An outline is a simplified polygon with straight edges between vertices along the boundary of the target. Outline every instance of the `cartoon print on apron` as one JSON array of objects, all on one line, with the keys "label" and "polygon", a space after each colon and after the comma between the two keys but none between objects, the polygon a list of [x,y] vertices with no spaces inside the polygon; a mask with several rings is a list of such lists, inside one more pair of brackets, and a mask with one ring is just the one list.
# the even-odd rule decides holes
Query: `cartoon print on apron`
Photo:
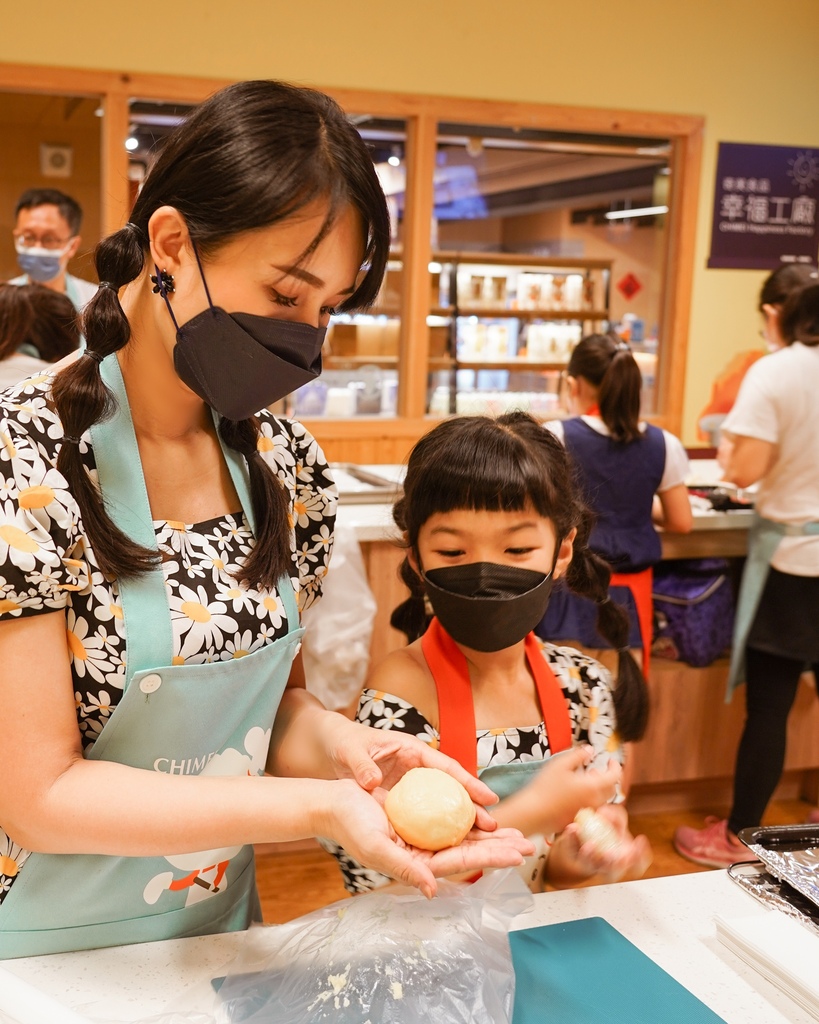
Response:
[{"label": "cartoon print on apron", "polygon": [[[167,592],[161,566],[137,578],[119,581],[126,636],[126,676],[123,696],[93,746],[84,753],[88,760],[106,760],[146,770],[182,775],[246,776],[263,774],[274,719],[302,636],[294,590],[287,574],[276,586],[289,628],[287,635],[242,658],[204,664],[173,664],[172,628]],[[0,910],[0,958],[10,958],[242,929],[261,917],[256,887],[252,846],[232,847],[186,854],[169,849],[164,857],[129,857],[77,854],[31,854]],[[144,546],[158,549],[122,376],[115,354],[103,360],[100,371],[119,402],[116,415],[91,430],[101,489],[109,515],[128,536]],[[246,517],[254,528],[246,467],[239,453],[222,448]]]}]

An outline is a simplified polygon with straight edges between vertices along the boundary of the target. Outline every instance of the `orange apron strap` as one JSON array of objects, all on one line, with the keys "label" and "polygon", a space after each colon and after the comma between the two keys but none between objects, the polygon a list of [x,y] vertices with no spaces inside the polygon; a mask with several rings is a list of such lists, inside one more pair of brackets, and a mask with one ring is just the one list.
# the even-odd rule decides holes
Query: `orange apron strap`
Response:
[{"label": "orange apron strap", "polygon": [[[434,617],[422,639],[422,651],[435,683],[438,697],[440,750],[457,761],[473,775],[477,775],[477,730],[475,721],[473,696],[465,657],[456,644]],[[571,722],[564,693],[551,667],[545,659],[540,645],[534,634],[530,632],[525,641],[525,654],[534,679],[551,752],[556,753],[571,747],[573,739]]]},{"label": "orange apron strap", "polygon": [[545,725],[550,751],[554,754],[571,747],[573,740],[572,726],[565,695],[551,667],[544,657],[542,649],[534,633],[529,633],[525,640],[525,650],[529,666],[534,678]]},{"label": "orange apron strap", "polygon": [[473,698],[465,656],[441,626],[437,618],[433,618],[421,640],[423,654],[435,682],[438,700],[439,727],[439,750],[456,760],[469,772],[477,778],[477,745]]},{"label": "orange apron strap", "polygon": [[635,602],[640,632],[643,648],[643,674],[647,679],[650,665],[650,655],[653,631],[653,600],[652,596],[653,580],[653,569],[650,567],[640,572],[631,574],[623,573],[613,573],[609,585],[627,587],[631,592]]}]

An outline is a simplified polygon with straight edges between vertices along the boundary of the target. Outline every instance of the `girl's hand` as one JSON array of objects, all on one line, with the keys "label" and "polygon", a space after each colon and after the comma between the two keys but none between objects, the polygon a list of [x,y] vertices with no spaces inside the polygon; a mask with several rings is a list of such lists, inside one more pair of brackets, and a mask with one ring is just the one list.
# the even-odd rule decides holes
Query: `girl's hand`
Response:
[{"label": "girl's hand", "polygon": [[597,814],[606,819],[618,835],[618,845],[612,850],[602,851],[592,842],[583,843],[580,838],[578,824],[570,823],[553,844],[546,870],[547,881],[555,887],[567,887],[593,878],[599,882],[608,883],[641,877],[651,864],[652,854],[649,842],[645,836],[633,837],[628,830],[626,813],[622,805],[608,804],[597,809]]},{"label": "girl's hand", "polygon": [[574,818],[578,810],[584,807],[596,808],[615,797],[622,772],[621,765],[612,758],[604,771],[587,767],[595,757],[594,749],[590,745],[563,751],[550,757],[528,784],[506,798],[492,811],[499,824],[517,828],[525,835],[550,834],[562,831]]},{"label": "girl's hand", "polygon": [[530,784],[538,796],[539,812],[543,818],[532,831],[549,833],[562,831],[574,818],[579,809],[585,807],[598,808],[615,797],[622,774],[622,768],[616,760],[611,758],[605,771],[585,767],[594,759],[594,747],[582,746],[553,755]]},{"label": "girl's hand", "polygon": [[416,767],[438,768],[448,773],[463,785],[476,805],[476,827],[485,832],[493,832],[497,826],[495,820],[484,808],[497,802],[497,797],[486,785],[470,774],[458,763],[415,737],[402,735],[395,730],[379,730],[332,714],[324,719],[322,736],[326,755],[330,760],[336,777],[354,779],[365,791],[374,792],[378,786],[387,791],[410,769]]},{"label": "girl's hand", "polygon": [[428,899],[436,895],[437,887],[436,878],[486,869],[519,866],[534,850],[532,844],[515,829],[498,829],[492,833],[474,827],[461,844],[434,853],[407,845],[395,834],[381,806],[387,791],[381,789],[369,794],[351,780],[339,782],[335,799],[328,811],[328,822],[320,832],[339,843],[357,861],[405,883],[417,887]]}]

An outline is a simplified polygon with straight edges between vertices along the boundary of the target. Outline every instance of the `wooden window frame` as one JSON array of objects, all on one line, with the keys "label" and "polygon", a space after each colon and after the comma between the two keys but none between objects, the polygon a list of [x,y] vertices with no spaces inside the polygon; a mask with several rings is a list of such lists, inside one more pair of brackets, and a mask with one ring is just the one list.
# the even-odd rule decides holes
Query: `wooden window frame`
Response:
[{"label": "wooden window frame", "polygon": [[[401,461],[410,443],[427,430],[434,419],[425,415],[428,355],[427,317],[429,296],[428,265],[431,255],[431,221],[434,207],[433,182],[439,122],[490,124],[504,127],[666,138],[671,142],[671,189],[667,229],[665,271],[660,316],[662,347],[658,364],[657,413],[649,419],[677,434],[681,433],[704,118],[687,115],[345,89],[320,87],[350,112],[402,119],[406,122],[408,179],[403,230],[404,262],[397,418],[393,420],[312,421],[309,425],[323,442],[330,458],[362,462]],[[120,228],[129,210],[128,154],[124,146],[129,124],[129,99],[134,98],[196,103],[230,82],[224,79],[6,64],[0,63],[0,91],[99,97],[102,107],[101,223],[104,234]]]}]

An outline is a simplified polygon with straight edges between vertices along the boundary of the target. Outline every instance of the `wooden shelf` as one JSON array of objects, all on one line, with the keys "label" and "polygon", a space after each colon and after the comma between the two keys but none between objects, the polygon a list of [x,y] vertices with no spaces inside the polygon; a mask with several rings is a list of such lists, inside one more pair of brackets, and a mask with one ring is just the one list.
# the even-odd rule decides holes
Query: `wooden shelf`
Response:
[{"label": "wooden shelf", "polygon": [[[398,365],[398,356],[393,354],[383,354],[381,355],[328,355],[323,358],[323,369],[350,369],[367,365],[373,365],[392,368]],[[430,367],[437,369],[448,369],[453,365],[453,361],[448,355],[438,357],[430,357],[429,362]]]},{"label": "wooden shelf", "polygon": [[610,312],[603,310],[556,310],[552,308],[548,309],[511,309],[503,307],[494,307],[488,306],[482,307],[458,306],[457,318],[470,317],[476,317],[480,319],[531,319],[579,321],[586,320],[606,320],[610,319]]},{"label": "wooden shelf", "polygon": [[481,369],[518,371],[525,370],[537,371],[552,370],[564,370],[568,362],[541,362],[524,358],[514,358],[505,360],[468,361],[456,360],[453,365],[458,369],[483,370]]},{"label": "wooden shelf", "polygon": [[516,253],[493,253],[442,251],[433,253],[431,261],[441,263],[457,263],[473,265],[477,264],[482,265],[513,266],[525,272],[528,267],[540,269],[547,268],[562,270],[588,269],[593,270],[611,270],[612,260],[554,256],[546,257]]}]

